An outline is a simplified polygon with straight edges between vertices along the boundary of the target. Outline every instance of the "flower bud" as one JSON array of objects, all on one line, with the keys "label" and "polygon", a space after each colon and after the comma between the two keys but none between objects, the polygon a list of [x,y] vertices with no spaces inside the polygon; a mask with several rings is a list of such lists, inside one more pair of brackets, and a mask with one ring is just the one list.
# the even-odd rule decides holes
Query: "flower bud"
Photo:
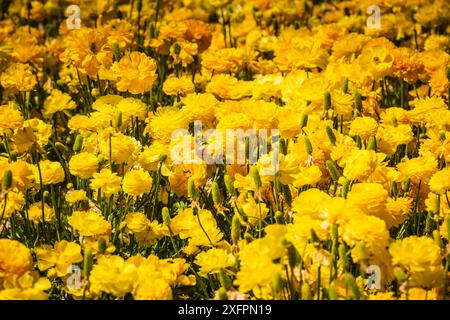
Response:
[{"label": "flower bud", "polygon": [[405,182],[404,187],[403,189],[404,193],[408,193],[410,189],[411,180],[410,177],[408,177]]},{"label": "flower bud", "polygon": [[284,224],[284,216],[282,212],[278,211],[276,211],[275,214],[275,219],[278,224]]},{"label": "flower bud", "polygon": [[12,177],[13,175],[11,170],[10,169],[6,169],[8,170],[5,170],[3,180],[3,189],[6,190],[10,189],[12,186]]},{"label": "flower bud", "polygon": [[81,150],[83,143],[83,136],[80,134],[79,133],[76,137],[75,142],[73,146],[73,151],[75,152],[79,152]]},{"label": "flower bud", "polygon": [[188,188],[187,186],[188,192],[189,197],[193,200],[197,200],[198,195],[196,189],[195,183],[193,179],[194,178],[189,178],[188,183]]},{"label": "flower bud", "polygon": [[166,226],[170,226],[171,222],[171,219],[169,209],[167,207],[163,207],[161,212],[163,221]]},{"label": "flower bud", "polygon": [[294,245],[290,244],[287,249],[288,251],[288,260],[290,268],[293,269],[297,264],[299,260],[299,256],[300,256],[297,250]]},{"label": "flower bud", "polygon": [[288,185],[283,185],[283,191],[284,197],[289,206],[290,206],[292,202],[292,198],[291,191]]},{"label": "flower bud", "polygon": [[345,93],[349,92],[348,91],[348,78],[345,78],[344,81],[342,88],[342,91]]},{"label": "flower bud", "polygon": [[255,184],[256,189],[260,189],[261,185],[262,185],[260,176],[257,167],[253,166],[250,169],[250,174],[253,180],[254,186]]},{"label": "flower bud", "polygon": [[353,296],[355,300],[359,300],[361,294],[356,283],[355,277],[350,273],[346,273],[344,276],[346,286],[351,289],[352,293]]},{"label": "flower bud", "polygon": [[92,253],[90,249],[84,251],[84,267],[83,269],[84,275],[86,278],[89,278],[93,265],[93,258]]},{"label": "flower bud", "polygon": [[218,289],[217,294],[219,300],[228,300],[227,292],[225,288],[222,287]]},{"label": "flower bud", "polygon": [[342,262],[343,268],[345,271],[348,265],[348,260],[346,246],[344,244],[340,244],[339,247],[338,252],[339,250],[339,257]]},{"label": "flower bud", "polygon": [[354,93],[354,97],[356,108],[359,114],[362,114],[362,108],[363,110],[362,102],[362,98],[358,90],[355,89]]},{"label": "flower bud", "polygon": [[334,133],[332,128],[328,126],[326,128],[326,132],[328,137],[330,141],[333,145],[336,145],[336,137]]},{"label": "flower bud", "polygon": [[327,91],[326,93],[325,91],[324,100],[324,104],[325,110],[329,110],[331,107],[331,95],[329,91]]},{"label": "flower bud", "polygon": [[99,254],[104,254],[106,250],[107,246],[106,241],[104,237],[99,237],[98,240],[98,250]]},{"label": "flower bud", "polygon": [[218,183],[214,181],[211,186],[212,198],[215,205],[217,206],[221,204],[223,200],[222,195],[219,188]]},{"label": "flower bud", "polygon": [[286,155],[287,153],[287,143],[285,139],[281,138],[280,137],[279,143],[280,141],[280,150],[283,155]]},{"label": "flower bud", "polygon": [[347,180],[346,179],[342,186],[342,196],[343,198],[347,198],[347,196],[350,186],[350,182]]},{"label": "flower bud", "polygon": [[302,129],[307,126],[308,120],[308,115],[306,114],[302,114],[301,116],[300,125],[300,129]]},{"label": "flower bud", "polygon": [[393,181],[391,183],[391,191],[392,197],[397,197],[398,193],[398,189],[397,182]]},{"label": "flower bud", "polygon": [[332,161],[328,160],[327,159],[326,164],[327,170],[329,171],[330,175],[334,181],[338,181],[340,176],[340,174],[335,165]]},{"label": "flower bud", "polygon": [[394,269],[394,273],[395,277],[399,283],[400,283],[404,282],[407,278],[407,277],[403,270],[399,267],[395,267]]},{"label": "flower bud", "polygon": [[338,296],[336,290],[334,288],[333,284],[330,284],[328,290],[328,294],[329,300],[337,300],[338,298]]},{"label": "flower bud", "polygon": [[222,267],[219,271],[219,279],[221,286],[227,290],[229,290],[231,287],[231,281],[230,279],[223,268]]},{"label": "flower bud", "polygon": [[122,112],[119,111],[117,114],[116,121],[116,127],[119,128],[122,126]]},{"label": "flower bud", "polygon": [[304,136],[304,141],[306,152],[310,155],[314,154],[313,153],[313,148],[311,143],[308,137],[309,136]]},{"label": "flower bud", "polygon": [[224,177],[224,181],[226,188],[226,189],[228,196],[233,196],[235,195],[235,191],[234,187],[233,182],[230,176],[226,175]]},{"label": "flower bud", "polygon": [[240,239],[241,231],[241,227],[239,219],[239,216],[236,214],[234,214],[232,219],[231,230],[231,235],[233,244],[237,245]]},{"label": "flower bud", "polygon": [[367,150],[372,150],[376,152],[377,151],[376,138],[374,136],[370,136],[368,141]]}]

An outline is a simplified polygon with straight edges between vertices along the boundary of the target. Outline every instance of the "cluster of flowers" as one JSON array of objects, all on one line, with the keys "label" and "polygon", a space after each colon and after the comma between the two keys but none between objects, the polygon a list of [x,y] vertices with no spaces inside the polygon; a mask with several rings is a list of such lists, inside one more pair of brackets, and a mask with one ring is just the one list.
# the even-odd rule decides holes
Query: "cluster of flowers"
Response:
[{"label": "cluster of flowers", "polygon": [[[0,15],[0,175],[3,179],[0,196],[0,299],[442,299],[449,298],[450,173],[449,34],[450,4],[445,0],[304,1],[300,0],[143,0],[19,1],[5,1]],[[207,163],[194,151],[190,161],[175,164],[170,151],[181,142],[171,138],[174,131],[185,128],[193,135],[182,143],[194,144],[193,123],[200,120],[205,129],[280,130],[278,171],[263,175],[265,155],[255,163]],[[64,15],[66,6],[78,4],[81,16],[80,29],[69,28]],[[382,12],[379,28],[367,28],[366,7],[376,4]],[[379,286],[372,286],[365,271],[370,264],[379,267]],[[205,150],[217,150],[213,134],[200,146]]]}]

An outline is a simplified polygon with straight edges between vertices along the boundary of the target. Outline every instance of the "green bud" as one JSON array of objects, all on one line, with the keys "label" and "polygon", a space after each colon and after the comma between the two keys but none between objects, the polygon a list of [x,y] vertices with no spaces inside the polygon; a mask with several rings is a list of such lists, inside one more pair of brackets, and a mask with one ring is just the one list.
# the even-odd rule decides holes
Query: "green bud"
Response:
[{"label": "green bud", "polygon": [[347,179],[342,186],[342,196],[343,198],[347,198],[347,195],[350,187],[350,183]]},{"label": "green bud", "polygon": [[354,97],[356,108],[359,114],[362,114],[362,108],[363,110],[362,102],[362,98],[358,90],[356,88],[354,91]]},{"label": "green bud", "polygon": [[83,136],[80,134],[79,133],[76,137],[75,142],[73,146],[73,151],[75,152],[79,152],[81,150],[83,143]]},{"label": "green bud", "polygon": [[348,91],[348,78],[345,78],[344,81],[342,88],[342,91],[345,93],[349,92]]},{"label": "green bud", "polygon": [[397,197],[398,193],[398,189],[397,182],[393,181],[391,183],[391,193],[393,197]]},{"label": "green bud", "polygon": [[336,290],[335,290],[333,285],[331,284],[330,283],[328,290],[329,301],[330,300],[338,300],[338,296]]},{"label": "green bud", "polygon": [[174,43],[173,48],[174,53],[177,55],[181,52],[181,45],[180,47],[179,43],[175,42],[177,43]]},{"label": "green bud", "polygon": [[279,143],[280,141],[280,150],[283,155],[286,155],[287,153],[287,143],[285,139],[281,138],[280,137]]},{"label": "green bud", "polygon": [[311,155],[313,154],[313,148],[311,143],[308,137],[309,136],[304,136],[304,140],[305,148],[308,154]]},{"label": "green bud", "polygon": [[170,226],[171,222],[171,219],[169,209],[167,207],[163,207],[161,212],[163,221],[166,226]]},{"label": "green bud", "polygon": [[368,150],[372,150],[376,152],[377,150],[376,138],[374,136],[370,136],[368,142],[367,148]]},{"label": "green bud", "polygon": [[91,250],[87,249],[89,250],[85,250],[84,255],[84,269],[83,267],[84,276],[87,278],[89,278],[93,265],[93,258]]},{"label": "green bud", "polygon": [[353,296],[355,300],[359,300],[361,294],[357,286],[355,278],[351,273],[346,273],[344,276],[345,282],[347,287],[351,289],[352,293]]},{"label": "green bud", "polygon": [[327,91],[324,96],[324,104],[325,110],[329,110],[331,107],[331,95],[329,91]]},{"label": "green bud", "polygon": [[283,284],[283,282],[280,274],[277,272],[274,277],[272,281],[272,290],[274,294],[275,295],[282,290]]},{"label": "green bud", "polygon": [[309,286],[309,285],[304,282],[303,281],[301,288],[302,300],[312,300],[312,295],[311,290]]},{"label": "green bud", "polygon": [[355,137],[355,141],[358,148],[361,149],[362,145],[362,143],[361,139],[359,135],[358,135],[356,136]]},{"label": "green bud", "polygon": [[116,121],[116,125],[119,129],[122,125],[122,112],[119,111],[117,114]]},{"label": "green bud", "polygon": [[188,193],[189,197],[193,200],[197,200],[198,196],[196,189],[195,183],[193,179],[194,178],[189,178],[188,183]]},{"label": "green bud", "polygon": [[410,177],[408,177],[405,182],[404,187],[403,189],[404,193],[408,193],[410,189],[411,180]]},{"label": "green bud", "polygon": [[316,243],[320,242],[320,240],[317,235],[314,229],[311,228],[310,230],[310,234],[312,242],[312,243]]},{"label": "green bud", "polygon": [[5,190],[9,190],[12,186],[12,178],[13,174],[11,170],[10,169],[6,169],[8,170],[5,170],[3,180],[3,189]]},{"label": "green bud", "polygon": [[283,191],[284,197],[286,201],[289,204],[287,205],[291,205],[292,201],[292,197],[290,189],[288,185],[283,185]]},{"label": "green bud", "polygon": [[224,177],[224,181],[226,188],[226,189],[228,196],[234,196],[235,194],[235,190],[233,182],[230,176],[226,175]]},{"label": "green bud", "polygon": [[394,273],[395,277],[399,283],[406,281],[407,277],[403,270],[399,267],[395,267],[394,269]]},{"label": "green bud", "polygon": [[167,159],[167,155],[165,154],[160,154],[158,160],[161,164],[162,163]]},{"label": "green bud", "polygon": [[220,300],[228,300],[227,292],[225,288],[221,287],[222,288],[219,288],[217,293],[219,301]]},{"label": "green bud", "polygon": [[70,152],[68,147],[60,142],[56,142],[55,145],[56,148],[62,153],[67,156]]},{"label": "green bud", "polygon": [[212,198],[215,205],[217,206],[221,204],[223,200],[222,195],[220,191],[218,183],[214,181],[211,186]]},{"label": "green bud", "polygon": [[72,189],[74,187],[73,183],[68,183],[66,186],[67,189]]},{"label": "green bud", "polygon": [[396,117],[392,117],[391,120],[392,125],[395,127],[399,126],[398,125],[398,122]]},{"label": "green bud", "polygon": [[342,262],[344,270],[346,270],[346,269],[348,265],[348,260],[346,246],[344,244],[340,244],[339,247],[338,251],[339,253],[339,257]]},{"label": "green bud", "polygon": [[248,242],[252,242],[254,239],[254,237],[250,234],[246,232],[244,235],[244,239]]},{"label": "green bud", "polygon": [[276,211],[275,214],[275,219],[278,224],[284,224],[284,216],[282,212],[280,211]]},{"label": "green bud", "polygon": [[119,46],[117,42],[113,44],[113,52],[115,60],[118,61],[122,58],[122,53]]},{"label": "green bud", "polygon": [[330,141],[333,145],[336,145],[336,137],[334,133],[332,128],[328,126],[326,128],[326,132],[328,137]]},{"label": "green bud", "polygon": [[335,165],[332,161],[328,160],[327,159],[326,164],[327,170],[329,171],[330,175],[334,181],[338,181],[340,176],[340,174]]},{"label": "green bud", "polygon": [[49,199],[50,197],[50,192],[47,190],[46,189],[43,193],[44,200],[45,199]]},{"label": "green bud", "polygon": [[257,167],[253,166],[251,167],[250,168],[250,174],[253,180],[254,186],[255,184],[256,189],[260,189],[261,185],[262,185],[260,176]]},{"label": "green bud", "polygon": [[298,261],[299,261],[299,256],[300,256],[297,250],[294,245],[290,244],[287,249],[288,251],[288,260],[290,268],[292,269],[296,266]]},{"label": "green bud", "polygon": [[235,213],[232,219],[231,230],[231,235],[233,244],[237,245],[240,239],[241,231],[241,227],[239,218],[240,217],[236,214]]},{"label": "green bud", "polygon": [[227,290],[229,290],[231,287],[231,281],[230,279],[223,268],[222,267],[219,271],[219,279],[221,286]]},{"label": "green bud", "polygon": [[449,240],[450,238],[450,216],[446,216],[445,219],[445,223],[447,230],[447,236]]},{"label": "green bud", "polygon": [[105,238],[103,237],[99,237],[98,240],[98,250],[99,254],[104,254],[106,250],[107,245],[106,242]]},{"label": "green bud", "polygon": [[307,126],[308,120],[308,115],[306,114],[302,114],[301,116],[300,125],[300,129],[302,129]]}]

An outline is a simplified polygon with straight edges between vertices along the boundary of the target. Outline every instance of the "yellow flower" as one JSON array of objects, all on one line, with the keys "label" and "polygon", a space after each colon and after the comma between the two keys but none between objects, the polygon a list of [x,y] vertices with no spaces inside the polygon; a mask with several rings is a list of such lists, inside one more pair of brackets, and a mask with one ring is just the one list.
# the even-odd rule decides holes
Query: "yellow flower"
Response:
[{"label": "yellow flower", "polygon": [[15,275],[21,275],[28,271],[32,271],[31,270],[33,266],[33,261],[30,250],[24,245],[18,241],[14,240],[4,239],[0,239],[0,279],[10,276]]},{"label": "yellow flower", "polygon": [[133,94],[139,94],[150,90],[154,82],[157,78],[155,72],[157,68],[155,61],[143,53],[134,51],[124,56],[119,62],[114,64],[112,68],[119,76],[119,80],[117,83],[117,89],[120,91],[128,91]]},{"label": "yellow flower", "polygon": [[413,287],[423,287],[430,288],[439,286],[441,284],[444,277],[443,273],[442,260],[439,246],[434,242],[432,238],[426,237],[411,236],[400,240],[396,241],[389,246],[389,251],[392,256],[392,261],[394,265],[397,265],[405,269],[409,275],[409,285]]},{"label": "yellow flower", "polygon": [[0,289],[0,300],[44,300],[48,299],[48,293],[43,292],[51,288],[51,284],[48,279],[43,277],[39,277],[38,272],[28,271],[22,275],[14,275],[6,279],[3,283],[3,289]]},{"label": "yellow flower", "polygon": [[135,139],[121,133],[111,136],[111,149],[110,147],[109,138],[100,139],[99,144],[100,153],[105,159],[109,159],[110,155],[110,148],[111,150],[111,157],[113,161],[119,164],[126,163],[132,163],[140,148],[140,143]]},{"label": "yellow flower", "polygon": [[93,173],[93,179],[91,179],[90,188],[94,190],[101,189],[102,193],[108,195],[112,195],[116,194],[120,192],[121,184],[121,178],[117,176],[117,174],[112,172],[108,169],[105,168],[100,171],[100,173]]},{"label": "yellow flower", "polygon": [[66,201],[71,204],[75,204],[77,202],[85,200],[88,200],[88,198],[85,191],[83,190],[72,190],[68,191],[65,197]]},{"label": "yellow flower", "polygon": [[135,121],[136,119],[140,120],[144,120],[147,115],[147,105],[140,100],[133,98],[125,98],[117,103],[117,111],[122,113],[122,122],[124,126],[128,125],[131,121],[131,120]]},{"label": "yellow flower", "polygon": [[168,146],[162,143],[156,141],[149,146],[145,146],[138,158],[138,163],[142,166],[144,170],[149,171],[157,171],[160,163],[163,157],[169,154]]},{"label": "yellow flower", "polygon": [[1,84],[4,88],[8,90],[19,91],[31,91],[35,86],[37,82],[36,77],[30,70],[29,64],[16,63],[10,65],[1,75],[0,80]]},{"label": "yellow flower", "polygon": [[19,153],[23,153],[30,150],[33,146],[37,146],[44,147],[48,142],[48,140],[52,133],[52,126],[46,123],[41,120],[36,118],[32,118],[25,121],[22,127],[16,130],[12,138],[13,142],[13,148]]},{"label": "yellow flower", "polygon": [[69,163],[69,167],[70,173],[83,179],[91,178],[93,174],[97,171],[98,165],[98,160],[96,156],[91,153],[87,152],[82,152],[75,155],[70,159]]},{"label": "yellow flower", "polygon": [[39,184],[40,180],[41,182],[40,175],[42,176],[42,181],[43,185],[56,184],[64,181],[65,177],[63,168],[59,162],[55,162],[47,160],[43,160],[39,162],[40,174],[37,165],[34,169],[34,173],[35,179]]},{"label": "yellow flower", "polygon": [[[37,223],[41,222],[43,217],[42,210],[42,203],[40,202],[36,202],[29,207],[28,212],[28,218],[32,221],[36,223]],[[44,220],[45,222],[49,222],[53,221],[55,217],[54,214],[53,208],[52,208],[46,204],[44,204]]]},{"label": "yellow flower", "polygon": [[[25,198],[23,193],[13,189],[14,190],[7,192],[9,193],[2,193],[0,196],[0,212],[3,213],[4,211],[3,219],[9,219],[12,215],[13,213],[18,211],[22,209],[22,208],[25,203]],[[7,198],[6,205],[6,209],[5,206],[5,198]]]},{"label": "yellow flower", "polygon": [[8,103],[8,104],[0,106],[0,134],[10,134],[16,129],[22,126],[24,120],[20,111],[15,108],[13,103]]},{"label": "yellow flower", "polygon": [[430,190],[436,193],[441,195],[445,194],[449,189],[450,191],[450,167],[447,167],[437,172],[432,175],[429,182]]},{"label": "yellow flower", "polygon": [[138,212],[133,212],[128,214],[125,220],[125,223],[128,229],[134,233],[137,233],[142,232],[148,230],[150,226],[150,222],[144,213]]},{"label": "yellow flower", "polygon": [[153,180],[150,175],[146,172],[142,170],[133,170],[126,173],[123,180],[123,188],[124,192],[130,195],[135,196],[139,196],[145,193],[150,192],[152,185]]},{"label": "yellow flower", "polygon": [[393,64],[394,59],[393,55],[387,47],[382,45],[372,45],[364,48],[361,54],[358,59],[359,61],[359,65],[364,74],[369,75],[372,79],[377,80],[381,79],[390,72]]},{"label": "yellow flower", "polygon": [[103,216],[99,213],[90,209],[89,211],[75,211],[68,219],[69,225],[75,229],[80,235],[88,237],[93,236],[106,235],[110,234],[111,230],[111,226],[109,222],[105,220]]},{"label": "yellow flower", "polygon": [[378,163],[376,153],[372,150],[361,150],[354,148],[348,157],[345,161],[345,167],[343,173],[346,178],[350,180],[364,180],[368,178],[372,174],[376,168]]},{"label": "yellow flower", "polygon": [[388,194],[381,184],[373,183],[358,183],[353,185],[352,189],[349,192],[347,197],[350,203],[358,207],[367,214],[377,216],[383,219],[383,215],[385,214],[385,204],[388,198]]},{"label": "yellow flower", "polygon": [[44,107],[43,112],[44,117],[49,118],[55,113],[59,111],[72,110],[76,108],[76,103],[72,100],[70,95],[66,93],[63,93],[57,89],[53,89],[50,95],[46,99],[44,103]]},{"label": "yellow flower", "polygon": [[359,136],[363,140],[367,140],[370,136],[374,136],[375,135],[377,131],[378,125],[377,121],[370,117],[356,117],[352,122],[350,126],[350,130],[349,135],[355,135]]},{"label": "yellow flower", "polygon": [[164,143],[170,142],[172,135],[175,130],[188,128],[189,121],[184,112],[175,107],[163,107],[157,109],[155,115],[149,115],[149,118],[145,121],[148,123],[145,129],[145,132],[148,133],[154,138]]},{"label": "yellow flower", "polygon": [[234,264],[234,257],[223,249],[212,248],[210,250],[202,252],[196,256],[195,263],[200,266],[199,274],[203,276],[210,274],[219,273],[220,269],[229,267]]},{"label": "yellow flower", "polygon": [[170,77],[164,82],[163,87],[163,91],[168,95],[179,95],[184,96],[188,94],[193,93],[195,92],[195,88],[190,77],[188,76],[183,76],[179,77]]},{"label": "yellow flower", "polygon": [[437,160],[430,154],[428,153],[421,156],[408,160],[404,162],[400,162],[397,166],[398,171],[400,172],[405,179],[409,177],[413,182],[417,183],[421,180],[426,183],[430,178],[437,170]]},{"label": "yellow flower", "polygon": [[111,256],[100,256],[97,263],[93,268],[90,275],[91,290],[99,295],[102,292],[112,294],[116,297],[120,298],[132,291],[138,275],[136,266],[133,263],[126,261],[120,256],[113,255]]},{"label": "yellow flower", "polygon": [[38,261],[38,266],[39,270],[44,271],[49,269],[54,268],[58,277],[66,276],[71,270],[69,267],[73,264],[80,263],[83,259],[81,252],[81,246],[74,242],[69,242],[63,239],[62,241],[55,243],[54,247],[48,245],[44,245],[35,249],[35,251]]}]

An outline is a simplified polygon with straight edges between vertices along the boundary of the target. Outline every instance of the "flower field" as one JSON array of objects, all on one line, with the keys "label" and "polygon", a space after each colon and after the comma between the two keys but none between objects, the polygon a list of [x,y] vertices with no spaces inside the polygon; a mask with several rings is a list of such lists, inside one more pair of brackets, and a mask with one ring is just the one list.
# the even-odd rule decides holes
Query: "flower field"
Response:
[{"label": "flower field", "polygon": [[104,300],[226,299],[325,300],[450,300],[450,35],[450,2],[445,0],[378,0],[344,1],[270,0],[59,0],[39,1],[3,0],[0,8],[0,299]]}]

